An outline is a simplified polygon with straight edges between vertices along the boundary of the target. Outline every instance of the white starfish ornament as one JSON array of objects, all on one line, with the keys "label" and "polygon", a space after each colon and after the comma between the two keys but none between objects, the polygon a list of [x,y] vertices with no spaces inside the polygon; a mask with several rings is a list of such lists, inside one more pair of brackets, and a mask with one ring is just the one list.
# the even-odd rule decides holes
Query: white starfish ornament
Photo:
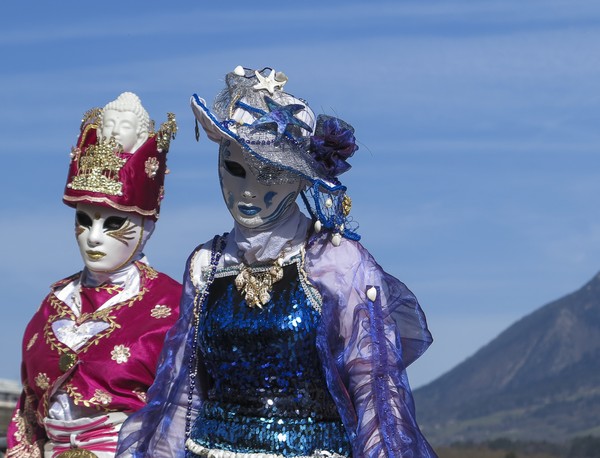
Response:
[{"label": "white starfish ornament", "polygon": [[287,77],[284,73],[271,70],[270,74],[266,78],[257,71],[254,72],[259,82],[253,86],[253,89],[258,90],[264,89],[268,91],[272,96],[276,88],[281,89],[285,85],[287,81]]}]

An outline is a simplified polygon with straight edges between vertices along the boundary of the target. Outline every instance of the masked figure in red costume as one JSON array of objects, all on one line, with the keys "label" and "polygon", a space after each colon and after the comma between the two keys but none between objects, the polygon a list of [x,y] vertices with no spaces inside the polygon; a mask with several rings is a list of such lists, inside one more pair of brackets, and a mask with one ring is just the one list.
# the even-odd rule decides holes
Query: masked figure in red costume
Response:
[{"label": "masked figure in red costume", "polygon": [[63,201],[75,209],[75,233],[84,263],[83,271],[55,283],[26,328],[23,341],[22,379],[23,391],[8,430],[8,457],[109,458],[115,455],[118,432],[127,415],[145,406],[147,390],[154,380],[157,360],[167,331],[177,319],[181,284],[150,267],[142,249],[153,231],[163,196],[168,146],[176,131],[175,119],[172,113],[156,134],[146,111],[135,94],[124,93],[101,109],[94,109],[85,114],[77,147],[73,148]]}]

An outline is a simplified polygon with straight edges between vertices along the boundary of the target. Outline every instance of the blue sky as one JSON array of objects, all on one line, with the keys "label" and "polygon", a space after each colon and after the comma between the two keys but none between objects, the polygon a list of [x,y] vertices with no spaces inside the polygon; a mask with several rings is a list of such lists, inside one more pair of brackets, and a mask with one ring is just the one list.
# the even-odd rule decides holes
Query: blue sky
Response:
[{"label": "blue sky", "polygon": [[317,113],[335,114],[353,124],[361,147],[352,159],[353,168],[342,177],[354,202],[353,211],[364,244],[387,270],[404,281],[420,298],[436,341],[427,354],[408,371],[414,387],[427,383],[468,357],[509,325],[544,304],[580,287],[600,270],[600,220],[596,202],[600,189],[600,3],[592,1],[554,0],[427,1],[261,2],[172,2],[104,2],[89,6],[71,0],[58,2],[8,2],[0,19],[0,129],[4,170],[0,235],[3,239],[1,275],[3,317],[0,323],[0,378],[18,378],[21,334],[52,282],[79,270],[82,264],[73,235],[73,211],[61,202],[70,149],[76,140],[81,115],[90,107],[101,106],[125,90],[136,92],[158,124],[169,110],[175,112],[181,129],[170,151],[165,203],[159,223],[146,251],[154,266],[180,280],[186,256],[198,244],[230,228],[231,220],[222,201],[216,175],[216,147],[205,138],[195,143],[189,97],[195,92],[210,101],[222,86],[224,74],[238,65],[259,68],[270,66],[289,75],[286,90],[307,100]]}]

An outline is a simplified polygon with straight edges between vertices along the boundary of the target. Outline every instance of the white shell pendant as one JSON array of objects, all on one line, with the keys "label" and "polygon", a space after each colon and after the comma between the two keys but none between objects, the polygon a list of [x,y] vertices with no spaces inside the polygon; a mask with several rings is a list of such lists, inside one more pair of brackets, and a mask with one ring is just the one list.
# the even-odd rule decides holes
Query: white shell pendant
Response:
[{"label": "white shell pendant", "polygon": [[370,301],[375,301],[377,297],[377,292],[376,288],[372,286],[372,287],[367,290],[366,293],[367,296]]},{"label": "white shell pendant", "polygon": [[321,221],[317,220],[314,224],[314,229],[316,233],[320,233],[322,229],[322,225]]},{"label": "white shell pendant", "polygon": [[340,234],[337,233],[332,236],[332,244],[337,247],[338,247],[341,243],[342,238]]}]

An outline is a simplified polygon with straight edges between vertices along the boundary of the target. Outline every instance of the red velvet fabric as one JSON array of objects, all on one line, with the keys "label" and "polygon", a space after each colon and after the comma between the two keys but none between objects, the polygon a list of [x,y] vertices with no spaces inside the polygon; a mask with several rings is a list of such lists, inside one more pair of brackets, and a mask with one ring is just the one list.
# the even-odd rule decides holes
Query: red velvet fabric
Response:
[{"label": "red velvet fabric", "polygon": [[[132,298],[98,312],[109,327],[93,337],[81,348],[75,352],[59,341],[52,329],[52,322],[65,318],[77,321],[69,306],[57,298],[53,293],[74,279],[76,275],[56,283],[26,328],[23,341],[22,378],[24,389],[7,434],[9,449],[21,450],[15,456],[36,456],[33,448],[39,447],[46,439],[42,424],[43,417],[47,417],[51,395],[59,388],[67,392],[74,404],[107,412],[116,411],[133,412],[145,405],[145,393],[154,380],[157,360],[162,348],[165,335],[178,318],[181,286],[178,282],[142,263],[135,264],[140,272],[140,293]],[[72,368],[65,371],[61,370],[59,362],[63,353],[75,354],[76,362]],[[99,319],[98,314],[91,318]]]},{"label": "red velvet fabric", "polygon": [[[81,159],[87,155],[89,146],[97,144],[98,139],[95,125],[88,125],[83,129],[78,142],[78,146],[71,160],[63,198],[63,202],[68,205],[74,207],[80,202],[105,206],[128,212],[132,212],[157,220],[159,214],[161,201],[164,196],[164,181],[167,168],[166,163],[167,151],[159,152],[157,147],[156,136],[152,136],[133,153],[118,153],[119,157],[126,160],[118,175],[118,179],[122,184],[122,195],[115,195],[89,190],[77,190],[70,187],[73,180],[80,172]],[[159,165],[153,177],[146,172],[146,163],[154,163]]]}]

